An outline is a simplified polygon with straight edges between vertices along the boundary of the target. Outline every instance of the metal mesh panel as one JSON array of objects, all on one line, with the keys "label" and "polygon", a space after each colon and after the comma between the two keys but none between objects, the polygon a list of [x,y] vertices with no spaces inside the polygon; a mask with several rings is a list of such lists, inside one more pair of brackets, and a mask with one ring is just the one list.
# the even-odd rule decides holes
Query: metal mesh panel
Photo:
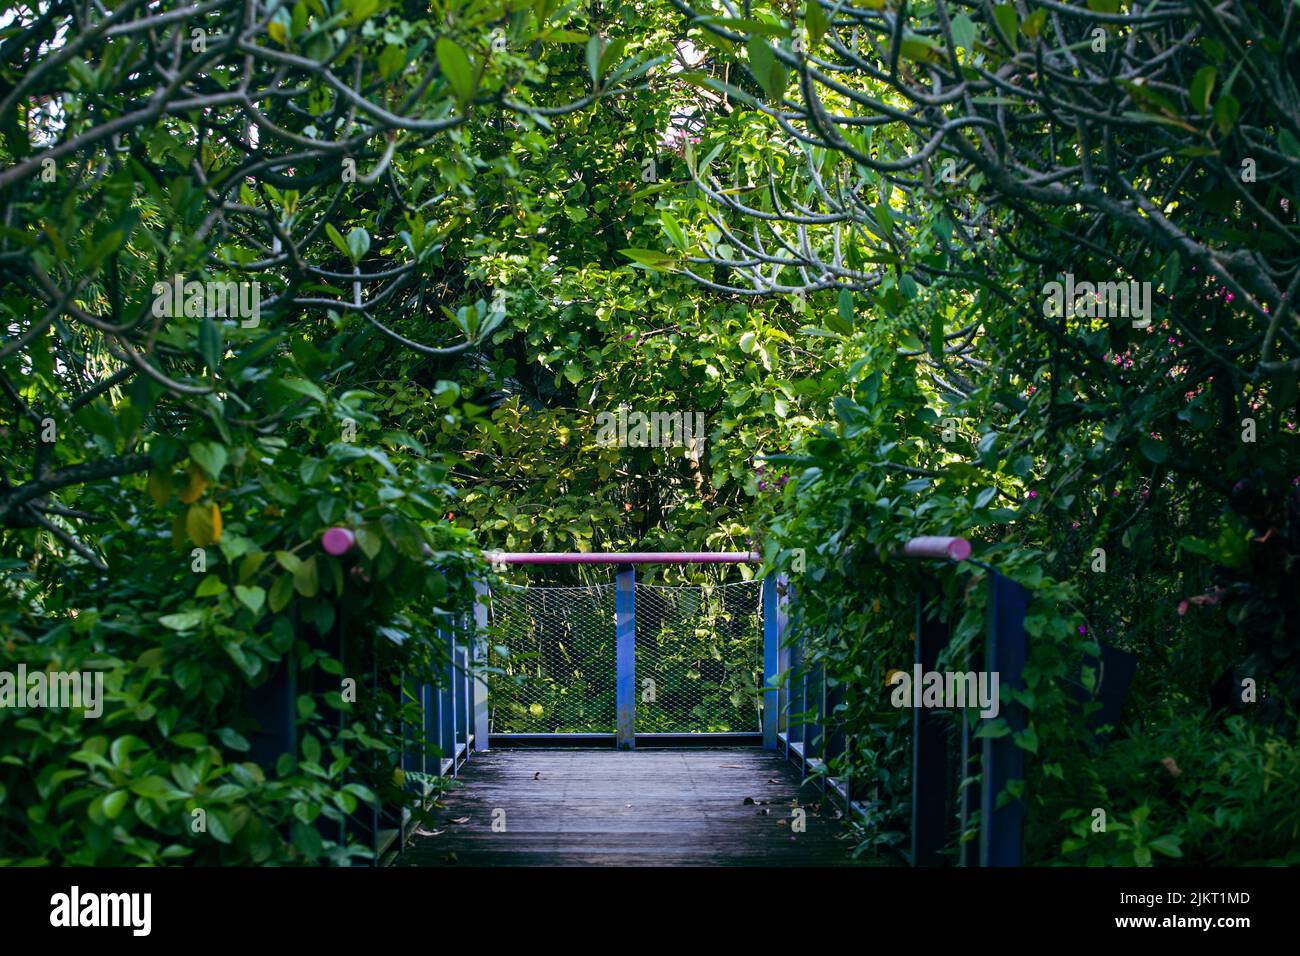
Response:
[{"label": "metal mesh panel", "polygon": [[760,612],[760,581],[676,587],[637,584],[635,597],[637,710],[636,732],[757,732],[760,728],[759,707],[762,676],[762,632]]},{"label": "metal mesh panel", "polygon": [[615,729],[615,641],[615,588],[613,584],[578,587],[523,587],[504,583],[494,586],[491,597],[491,665],[501,671],[489,674],[492,733],[554,733],[587,732],[613,733]]}]

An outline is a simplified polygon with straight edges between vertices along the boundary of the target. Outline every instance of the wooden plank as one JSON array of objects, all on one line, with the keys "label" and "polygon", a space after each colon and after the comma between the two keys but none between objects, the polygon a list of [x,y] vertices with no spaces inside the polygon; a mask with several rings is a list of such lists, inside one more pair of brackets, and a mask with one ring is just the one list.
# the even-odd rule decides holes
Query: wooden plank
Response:
[{"label": "wooden plank", "polygon": [[[495,750],[477,756],[462,769],[463,786],[449,793],[426,830],[417,834],[397,866],[715,865],[846,865],[853,845],[836,807],[812,785],[802,786],[798,771],[776,752],[754,749],[601,751],[577,750]],[[795,810],[801,810],[805,830],[797,832]]]}]

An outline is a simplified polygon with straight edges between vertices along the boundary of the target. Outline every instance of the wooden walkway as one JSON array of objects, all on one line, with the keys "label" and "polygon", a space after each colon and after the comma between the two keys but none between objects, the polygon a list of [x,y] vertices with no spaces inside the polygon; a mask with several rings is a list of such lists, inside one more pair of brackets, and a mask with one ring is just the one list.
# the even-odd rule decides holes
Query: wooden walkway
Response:
[{"label": "wooden walkway", "polygon": [[[606,750],[499,750],[474,755],[458,777],[463,785],[447,794],[430,832],[419,832],[396,862],[395,866],[680,865],[822,866],[851,864],[852,841],[848,839],[837,808],[813,785],[801,787],[797,768],[773,752],[749,749]],[[806,831],[792,832],[796,806],[806,811]]]}]

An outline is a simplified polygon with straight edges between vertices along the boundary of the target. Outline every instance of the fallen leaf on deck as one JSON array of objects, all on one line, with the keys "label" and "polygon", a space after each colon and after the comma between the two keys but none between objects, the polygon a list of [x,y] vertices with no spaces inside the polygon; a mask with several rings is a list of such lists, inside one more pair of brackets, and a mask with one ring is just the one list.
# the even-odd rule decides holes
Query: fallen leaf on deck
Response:
[{"label": "fallen leaf on deck", "polygon": [[452,819],[450,822],[454,824],[464,824],[470,822],[471,817],[465,816],[467,817],[463,817]]}]

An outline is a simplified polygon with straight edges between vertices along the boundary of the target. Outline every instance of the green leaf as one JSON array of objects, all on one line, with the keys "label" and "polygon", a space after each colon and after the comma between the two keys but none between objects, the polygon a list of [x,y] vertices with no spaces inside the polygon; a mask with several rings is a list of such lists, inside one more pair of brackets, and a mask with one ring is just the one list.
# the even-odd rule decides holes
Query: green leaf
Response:
[{"label": "green leaf", "polygon": [[297,378],[286,378],[279,381],[280,385],[296,393],[313,399],[323,404],[327,401],[323,391],[312,382]]},{"label": "green leaf", "polygon": [[300,567],[293,575],[293,584],[298,593],[304,597],[310,598],[315,596],[318,590],[319,580],[316,558],[313,556],[302,563]]},{"label": "green leaf", "polygon": [[589,75],[594,85],[598,83],[600,72],[600,57],[603,40],[599,35],[593,35],[586,41],[585,56]]},{"label": "green leaf", "polygon": [[1224,92],[1217,101],[1214,108],[1214,122],[1220,133],[1225,136],[1229,134],[1235,125],[1240,113],[1240,104],[1232,94]]},{"label": "green leaf", "polygon": [[227,586],[216,574],[211,574],[206,576],[195,591],[195,597],[209,597],[224,594],[227,590]]},{"label": "green leaf", "polygon": [[1204,66],[1195,74],[1189,89],[1189,100],[1193,109],[1203,115],[1209,111],[1209,104],[1217,74],[1215,67],[1211,66]]},{"label": "green leaf", "polygon": [[828,31],[830,27],[830,21],[818,0],[806,0],[805,9],[805,23],[807,31],[809,48],[815,46]]},{"label": "green leaf", "polygon": [[199,336],[199,344],[200,352],[210,372],[215,373],[220,369],[222,357],[221,338],[220,328],[211,316],[204,316],[200,323]]},{"label": "green leaf", "polygon": [[214,442],[196,442],[189,446],[190,458],[200,466],[214,480],[218,480],[223,469],[228,460],[228,452],[224,446]]},{"label": "green leaf", "polygon": [[837,299],[837,306],[835,312],[827,316],[826,324],[832,331],[844,335],[852,334],[854,327],[854,303],[852,290],[846,288],[840,288]]},{"label": "green leaf", "polygon": [[359,226],[352,228],[347,237],[347,247],[352,263],[357,264],[369,250],[371,243],[370,237],[366,229]]},{"label": "green leaf", "polygon": [[1013,5],[1009,3],[1001,3],[994,8],[994,17],[998,26],[1005,35],[1013,52],[1018,51],[1018,36],[1019,18]]},{"label": "green leaf", "polygon": [[235,595],[240,602],[256,615],[261,611],[266,599],[266,591],[260,586],[247,587],[238,584],[235,588]]},{"label": "green leaf", "polygon": [[440,67],[462,108],[472,100],[477,86],[476,73],[468,56],[462,48],[447,37],[440,37],[435,44],[436,56]]},{"label": "green leaf", "polygon": [[770,99],[778,101],[783,97],[788,81],[788,70],[777,58],[771,46],[760,36],[755,35],[751,37],[746,46],[749,59],[750,72]]},{"label": "green leaf", "polygon": [[993,719],[981,721],[973,736],[978,739],[995,739],[1003,737],[1011,733],[1011,730],[1002,717]]},{"label": "green leaf", "polygon": [[1038,751],[1039,742],[1037,734],[1033,727],[1028,727],[1014,735],[1014,742],[1020,748],[1036,754]]},{"label": "green leaf", "polygon": [[901,333],[899,339],[900,347],[905,350],[911,352],[923,352],[927,348],[911,330],[904,329]]},{"label": "green leaf", "polygon": [[587,43],[589,35],[584,33],[563,29],[556,29],[548,32],[544,38],[551,42],[575,44]]},{"label": "green leaf", "polygon": [[331,224],[327,223],[325,227],[327,234],[333,243],[340,251],[340,252],[351,259],[351,253],[346,241],[337,229]]},{"label": "green leaf", "polygon": [[621,254],[632,260],[636,265],[652,271],[666,271],[673,272],[677,271],[675,259],[662,251],[636,248],[618,250]]},{"label": "green leaf", "polygon": [[669,238],[684,254],[687,250],[687,241],[684,233],[679,223],[669,210],[665,209],[660,212],[660,218],[665,232]]},{"label": "green leaf", "polygon": [[287,606],[294,594],[294,582],[291,574],[279,575],[271,587],[269,594],[269,607],[272,612],[278,614]]},{"label": "green leaf", "polygon": [[247,739],[231,728],[227,727],[222,727],[217,732],[218,738],[227,748],[241,752],[245,752],[250,749],[250,745]]},{"label": "green leaf", "polygon": [[900,40],[899,49],[903,57],[918,63],[940,63],[944,60],[943,49],[939,42],[928,37],[908,33]]},{"label": "green leaf", "polygon": [[355,530],[356,542],[366,557],[373,560],[381,549],[381,537],[363,526]]},{"label": "green leaf", "polygon": [[130,790],[138,796],[151,797],[161,797],[173,789],[170,783],[162,777],[155,774],[151,774],[137,780],[130,785]]},{"label": "green leaf", "polygon": [[116,790],[104,798],[102,808],[105,817],[110,820],[118,818],[124,810],[129,798],[128,790]]},{"label": "green leaf", "polygon": [[1173,858],[1181,858],[1183,854],[1181,848],[1181,837],[1175,834],[1169,834],[1149,841],[1148,845],[1152,850]]},{"label": "green leaf", "polygon": [[282,568],[292,574],[296,573],[301,568],[303,561],[296,555],[289,551],[279,550],[274,553],[275,560]]},{"label": "green leaf", "polygon": [[931,318],[928,343],[930,355],[936,359],[942,359],[944,347],[944,325],[942,313],[937,309]]},{"label": "green leaf", "polygon": [[404,46],[397,44],[387,44],[377,60],[381,75],[385,79],[390,79],[404,67],[406,62],[406,50]]},{"label": "green leaf", "polygon": [[203,615],[201,611],[188,611],[179,613],[167,615],[159,618],[159,624],[169,629],[179,631],[191,629],[196,627],[203,621]]},{"label": "green leaf", "polygon": [[1045,23],[1047,15],[1047,9],[1041,8],[1030,13],[1020,25],[1021,32],[1027,36],[1033,38],[1037,38],[1040,34]]},{"label": "green leaf", "polygon": [[954,45],[968,53],[973,53],[975,49],[975,43],[978,35],[976,25],[965,13],[961,13],[952,18],[950,25]]},{"label": "green leaf", "polygon": [[344,6],[350,14],[352,24],[358,24],[366,19],[379,8],[380,0],[344,0]]},{"label": "green leaf", "polygon": [[1288,129],[1283,127],[1279,130],[1278,137],[1278,142],[1283,151],[1295,159],[1300,159],[1300,140]]}]

